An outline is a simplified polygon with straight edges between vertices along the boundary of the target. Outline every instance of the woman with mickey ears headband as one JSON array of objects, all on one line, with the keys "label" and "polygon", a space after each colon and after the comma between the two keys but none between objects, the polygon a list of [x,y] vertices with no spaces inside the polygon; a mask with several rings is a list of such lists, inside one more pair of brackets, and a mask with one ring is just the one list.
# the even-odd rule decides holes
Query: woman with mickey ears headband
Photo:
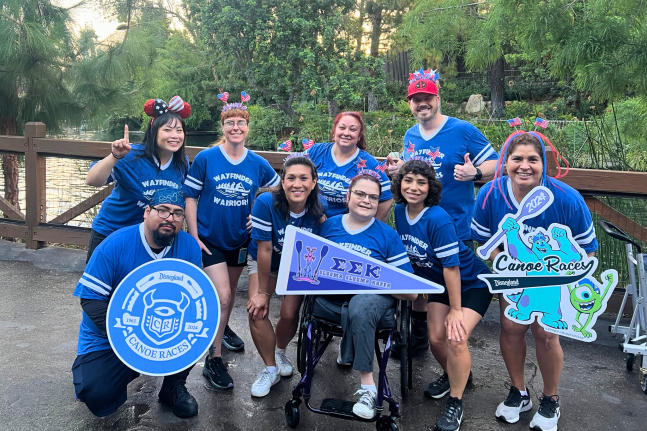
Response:
[{"label": "woman with mickey ears headband", "polygon": [[[493,180],[483,186],[478,193],[471,226],[472,238],[483,245],[498,231],[500,222],[504,220],[507,230],[516,230],[523,240],[537,228],[547,229],[553,222],[569,227],[575,240],[589,257],[599,248],[591,215],[580,193],[557,179],[568,174],[568,163],[543,134],[534,131],[528,132],[517,130],[510,135],[502,147]],[[532,410],[532,405],[524,377],[526,358],[526,336],[529,326],[535,340],[537,361],[543,381],[543,388],[538,410],[530,422],[530,428],[539,431],[556,431],[561,412],[557,390],[563,366],[564,358],[558,335],[547,331],[536,321],[529,325],[516,323],[506,317],[505,312],[508,302],[501,293],[499,300],[501,329],[500,347],[511,382],[507,398],[498,405],[495,416],[506,423],[516,423],[520,418],[520,413]],[[519,232],[520,226],[512,216],[518,211],[520,202],[537,186],[547,187],[554,194],[554,201],[544,212],[523,221],[529,232]],[[543,314],[542,322],[549,327],[560,328],[567,324],[561,318],[561,308],[555,313]],[[553,149],[553,163],[559,167],[558,174],[553,178],[548,177],[545,142]],[[562,173],[558,163],[558,156],[566,165],[566,172]],[[494,248],[489,258],[492,262],[501,250]],[[523,295],[518,302],[523,305]],[[552,286],[540,289],[554,289]],[[504,167],[508,175],[503,175]]]},{"label": "woman with mickey ears headband", "polygon": [[205,362],[203,373],[213,387],[220,389],[232,388],[234,383],[221,357],[221,344],[231,350],[240,350],[244,348],[244,343],[227,324],[234,305],[237,284],[242,271],[247,264],[247,249],[250,239],[252,205],[258,189],[277,186],[281,179],[266,160],[245,148],[245,141],[248,134],[250,117],[244,102],[248,102],[251,98],[245,92],[241,92],[241,102],[226,103],[230,94],[226,92],[217,96],[224,104],[221,114],[221,124],[223,136],[214,146],[198,153],[191,166],[185,184],[187,224],[189,232],[198,242],[202,250],[203,268],[214,284],[218,293],[221,308],[220,323],[216,337]]},{"label": "woman with mickey ears headband", "polygon": [[251,396],[262,397],[267,395],[273,385],[279,382],[281,376],[287,377],[293,375],[293,367],[286,355],[286,348],[298,329],[300,307],[304,296],[292,295],[283,296],[280,307],[280,315],[274,330],[268,318],[268,314],[271,296],[276,286],[285,230],[288,225],[296,227],[315,234],[319,234],[320,226],[325,220],[326,202],[319,194],[316,169],[308,157],[300,153],[293,153],[286,158],[281,175],[281,184],[257,197],[252,213],[252,229],[248,260],[249,278],[249,299],[247,306],[251,336],[265,365],[251,388]]},{"label": "woman with mickey ears headband", "polygon": [[374,170],[379,174],[381,186],[381,196],[377,211],[376,218],[384,222],[388,221],[393,200],[390,188],[390,180],[384,172],[387,164],[381,164],[370,154],[366,151],[367,145],[364,135],[365,127],[362,114],[358,112],[347,111],[338,114],[334,121],[330,136],[332,141],[327,143],[318,143],[311,147],[306,152],[315,165],[318,173],[320,192],[328,203],[328,210],[325,215],[329,218],[347,212],[346,201],[346,196],[350,181],[361,170]]},{"label": "woman with mickey ears headband", "polygon": [[104,201],[98,214],[93,220],[91,236],[86,262],[89,260],[94,250],[108,235],[119,229],[141,223],[145,209],[151,197],[157,189],[170,187],[181,190],[190,164],[185,153],[185,120],[191,114],[191,107],[178,96],[174,96],[168,104],[161,99],[149,99],[144,106],[145,113],[152,118],[141,143],[130,145],[127,124],[124,128],[124,138],[114,141],[111,148],[111,154],[100,161],[92,164],[86,178],[86,183],[91,186],[99,187],[115,182],[115,186],[111,194]]}]

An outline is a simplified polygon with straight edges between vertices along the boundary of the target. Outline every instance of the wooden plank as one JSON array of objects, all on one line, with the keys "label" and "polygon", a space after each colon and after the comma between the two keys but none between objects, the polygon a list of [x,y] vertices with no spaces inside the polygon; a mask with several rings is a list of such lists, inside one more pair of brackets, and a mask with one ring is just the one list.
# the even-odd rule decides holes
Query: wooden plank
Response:
[{"label": "wooden plank", "polygon": [[49,223],[64,224],[87,211],[105,200],[111,193],[114,188],[114,185],[109,185],[73,207],[53,219],[49,221]]},{"label": "wooden plank", "polygon": [[4,214],[8,218],[19,220],[24,220],[25,216],[19,209],[14,206],[8,201],[1,196],[0,197],[0,210],[2,210]]},{"label": "wooden plank", "polygon": [[48,242],[86,246],[89,244],[91,232],[91,228],[86,228],[63,226],[53,226],[46,223],[33,228],[32,237],[40,242]]},{"label": "wooden plank", "polygon": [[592,197],[584,197],[585,201],[589,209],[618,227],[631,236],[646,244],[647,242],[647,229],[596,198]]},{"label": "wooden plank", "polygon": [[25,154],[26,203],[26,215],[25,220],[27,225],[30,229],[30,237],[26,242],[26,248],[35,249],[42,248],[45,244],[33,238],[33,233],[34,229],[38,224],[46,221],[46,162],[45,157],[40,157],[38,152],[35,149],[35,141],[39,138],[46,136],[46,129],[44,123],[27,123],[25,126],[25,135],[28,139],[28,150]]},{"label": "wooden plank", "polygon": [[6,219],[0,219],[0,237],[13,238],[28,240],[29,238],[29,229],[27,225],[23,222],[13,221]]},{"label": "wooden plank", "polygon": [[28,147],[28,142],[27,138],[20,136],[14,136],[0,135],[0,151],[5,152],[12,152],[23,153],[27,151]]},{"label": "wooden plank", "polygon": [[584,194],[619,194],[639,197],[647,197],[647,173],[637,172],[618,171],[585,169],[571,169],[566,177],[559,179]]},{"label": "wooden plank", "polygon": [[76,158],[95,159],[101,159],[109,155],[111,150],[111,142],[70,140],[63,140],[44,138],[38,138],[33,140],[33,149],[43,155],[64,156]]}]

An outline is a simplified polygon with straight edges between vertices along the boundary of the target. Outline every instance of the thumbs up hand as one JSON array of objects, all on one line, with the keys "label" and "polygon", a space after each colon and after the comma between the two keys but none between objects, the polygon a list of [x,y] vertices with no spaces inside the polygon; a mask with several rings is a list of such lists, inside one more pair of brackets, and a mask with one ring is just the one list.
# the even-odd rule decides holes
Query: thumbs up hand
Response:
[{"label": "thumbs up hand", "polygon": [[473,164],[469,158],[469,153],[466,153],[464,158],[465,165],[455,165],[454,172],[454,179],[458,181],[473,181],[474,178],[477,172]]},{"label": "thumbs up hand", "polygon": [[387,166],[387,172],[389,177],[390,177],[397,173],[399,169],[399,168],[397,164],[390,155],[388,155],[386,160]]},{"label": "thumbs up hand", "polygon": [[114,141],[111,148],[112,154],[115,159],[121,159],[127,155],[131,151],[131,146],[129,142],[128,126],[125,124],[124,131],[124,138],[119,140]]}]

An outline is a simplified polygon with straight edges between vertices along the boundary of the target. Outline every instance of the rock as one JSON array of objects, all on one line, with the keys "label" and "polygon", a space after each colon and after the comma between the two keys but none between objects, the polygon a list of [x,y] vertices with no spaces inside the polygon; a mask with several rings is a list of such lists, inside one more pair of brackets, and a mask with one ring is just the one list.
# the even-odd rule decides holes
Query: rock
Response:
[{"label": "rock", "polygon": [[478,113],[485,108],[485,103],[481,95],[477,94],[478,95],[471,95],[465,107],[464,111],[467,113]]}]

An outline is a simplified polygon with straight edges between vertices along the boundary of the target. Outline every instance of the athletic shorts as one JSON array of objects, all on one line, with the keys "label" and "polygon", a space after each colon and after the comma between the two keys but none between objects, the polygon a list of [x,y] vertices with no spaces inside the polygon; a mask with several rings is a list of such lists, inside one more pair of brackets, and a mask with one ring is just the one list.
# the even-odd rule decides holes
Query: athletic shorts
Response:
[{"label": "athletic shorts", "polygon": [[100,233],[92,229],[91,232],[91,236],[86,257],[86,264],[88,263],[94,251],[103,241],[107,236]]},{"label": "athletic shorts", "polygon": [[[461,306],[464,308],[468,308],[476,312],[482,316],[484,316],[488,309],[492,299],[492,295],[486,286],[479,288],[472,288],[461,292]],[[450,307],[449,296],[446,288],[442,294],[432,294],[428,295],[428,303],[441,303]]]},{"label": "athletic shorts", "polygon": [[212,254],[210,255],[203,251],[202,252],[202,260],[204,268],[221,263],[225,262],[228,267],[243,267],[247,266],[247,256],[248,246],[252,238],[248,238],[244,245],[238,248],[230,250],[223,250],[216,247],[203,237],[199,235],[199,238]]},{"label": "athletic shorts", "polygon": [[[248,273],[250,275],[258,273],[257,262],[257,261],[252,259],[251,255],[248,255],[247,259],[247,263]],[[270,271],[269,276],[274,278],[278,278],[278,270],[273,270],[275,271]]]}]

